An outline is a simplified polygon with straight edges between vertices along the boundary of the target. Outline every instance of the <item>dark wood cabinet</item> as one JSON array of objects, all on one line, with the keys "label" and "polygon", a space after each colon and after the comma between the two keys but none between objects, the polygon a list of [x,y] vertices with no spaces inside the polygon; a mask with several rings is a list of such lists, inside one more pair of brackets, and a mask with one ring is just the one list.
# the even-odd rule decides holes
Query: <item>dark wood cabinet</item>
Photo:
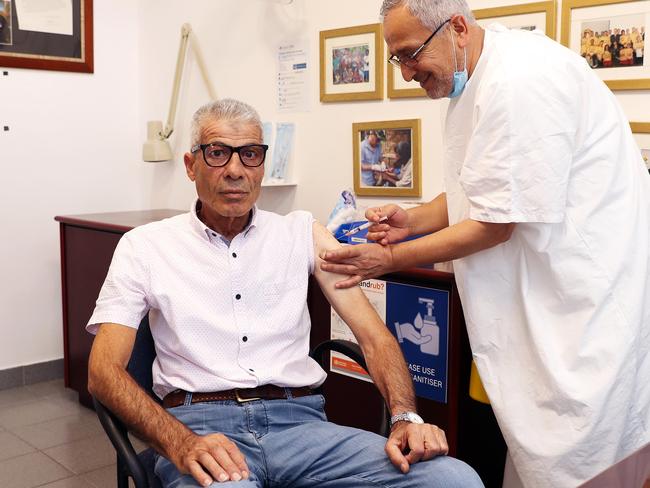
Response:
[{"label": "dark wood cabinet", "polygon": [[183,213],[182,210],[160,210],[138,211],[66,216],[58,216],[54,219],[60,223],[60,232],[62,285],[65,385],[79,393],[79,402],[92,409],[92,402],[87,389],[87,367],[93,336],[85,331],[85,326],[93,311],[98,294],[105,278],[116,246],[122,235],[134,227]]}]

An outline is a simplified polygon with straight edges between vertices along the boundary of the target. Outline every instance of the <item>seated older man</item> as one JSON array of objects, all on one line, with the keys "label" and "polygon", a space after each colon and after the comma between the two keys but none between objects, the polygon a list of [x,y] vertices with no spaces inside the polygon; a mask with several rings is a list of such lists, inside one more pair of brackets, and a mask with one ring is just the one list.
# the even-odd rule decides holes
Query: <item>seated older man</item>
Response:
[{"label": "seated older man", "polygon": [[[96,335],[90,358],[89,390],[157,451],[156,473],[166,487],[206,486],[218,482],[254,487],[272,486],[389,487],[482,487],[480,479],[470,467],[448,456],[444,432],[424,422],[416,415],[412,383],[398,345],[359,289],[336,290],[333,284],[342,277],[320,271],[319,252],[339,246],[332,236],[306,212],[298,211],[282,216],[254,207],[260,192],[266,150],[259,116],[249,105],[233,100],[221,100],[201,107],[193,117],[191,151],[183,156],[188,176],[195,183],[198,196],[189,213],[137,228],[125,234],[119,244],[87,329]],[[306,302],[308,279],[312,272],[331,304],[350,326],[365,355],[369,371],[394,416],[389,439],[364,431],[328,423],[323,410],[324,399],[311,390],[324,381],[325,373],[308,355],[310,323]],[[154,392],[164,401],[161,408],[125,372],[140,321],[148,312],[157,354],[153,367]]]}]

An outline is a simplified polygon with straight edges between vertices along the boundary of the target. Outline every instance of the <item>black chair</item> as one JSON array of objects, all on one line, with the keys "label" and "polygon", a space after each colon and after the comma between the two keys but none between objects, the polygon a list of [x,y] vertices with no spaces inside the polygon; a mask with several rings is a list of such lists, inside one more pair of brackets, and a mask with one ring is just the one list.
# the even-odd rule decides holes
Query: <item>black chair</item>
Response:
[{"label": "black chair", "polygon": [[[129,488],[128,478],[132,478],[136,488],[158,488],[162,486],[154,473],[154,451],[150,447],[137,454],[128,436],[128,428],[109,410],[93,396],[93,401],[97,415],[117,454],[117,488]],[[155,355],[155,351],[147,317],[142,322],[138,330],[132,354],[126,370],[132,375],[136,382],[156,400],[160,403],[159,399],[152,393],[152,373],[151,368]],[[339,340],[328,340],[318,345],[310,354],[324,369],[328,369],[330,351],[334,351],[344,354],[354,360],[365,369],[367,369],[364,357],[359,346],[349,341]],[[389,430],[389,413],[383,401],[377,408],[382,410],[381,423],[376,432],[387,437]]]}]

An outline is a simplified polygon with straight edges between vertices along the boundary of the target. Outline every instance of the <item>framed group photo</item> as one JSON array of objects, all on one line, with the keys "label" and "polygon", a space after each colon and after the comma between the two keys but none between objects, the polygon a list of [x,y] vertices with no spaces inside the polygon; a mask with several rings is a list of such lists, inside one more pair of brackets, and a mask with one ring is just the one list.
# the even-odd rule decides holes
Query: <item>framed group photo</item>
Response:
[{"label": "framed group photo", "polygon": [[421,135],[419,118],[410,120],[401,120],[354,123],[352,128],[353,144],[353,176],[355,193],[360,196],[400,196],[421,197]]},{"label": "framed group photo", "polygon": [[473,13],[479,25],[484,28],[492,23],[497,22],[511,29],[519,29],[532,31],[537,30],[542,32],[552,39],[556,39],[556,13],[557,9],[555,0],[506,6],[474,10]]},{"label": "framed group photo", "polygon": [[650,0],[565,0],[562,9],[562,43],[585,58],[587,62],[598,74],[612,90],[625,90],[650,89],[650,61],[646,55],[644,44],[647,30],[650,25]]},{"label": "framed group photo", "polygon": [[384,53],[384,43],[381,31],[381,24],[371,24],[359,26],[322,31],[320,33],[320,102],[333,102],[383,99]]},{"label": "framed group photo", "polygon": [[22,68],[93,73],[93,0],[44,1],[38,0],[0,0],[0,66]]},{"label": "framed group photo", "polygon": [[630,125],[634,136],[641,151],[641,154],[647,169],[650,173],[650,122],[640,123],[642,122],[631,122]]}]

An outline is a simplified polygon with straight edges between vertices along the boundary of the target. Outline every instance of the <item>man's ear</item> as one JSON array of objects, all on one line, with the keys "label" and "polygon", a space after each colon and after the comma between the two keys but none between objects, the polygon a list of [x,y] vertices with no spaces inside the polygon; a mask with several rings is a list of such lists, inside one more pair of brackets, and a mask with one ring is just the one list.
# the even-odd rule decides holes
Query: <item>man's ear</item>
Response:
[{"label": "man's ear", "polygon": [[196,159],[192,153],[188,152],[184,154],[184,163],[186,168],[186,172],[188,176],[191,181],[195,181],[195,177],[194,166]]},{"label": "man's ear", "polygon": [[451,28],[455,31],[459,48],[463,48],[467,46],[469,42],[470,33],[469,24],[467,20],[464,16],[460,15],[454,15],[450,21]]}]

